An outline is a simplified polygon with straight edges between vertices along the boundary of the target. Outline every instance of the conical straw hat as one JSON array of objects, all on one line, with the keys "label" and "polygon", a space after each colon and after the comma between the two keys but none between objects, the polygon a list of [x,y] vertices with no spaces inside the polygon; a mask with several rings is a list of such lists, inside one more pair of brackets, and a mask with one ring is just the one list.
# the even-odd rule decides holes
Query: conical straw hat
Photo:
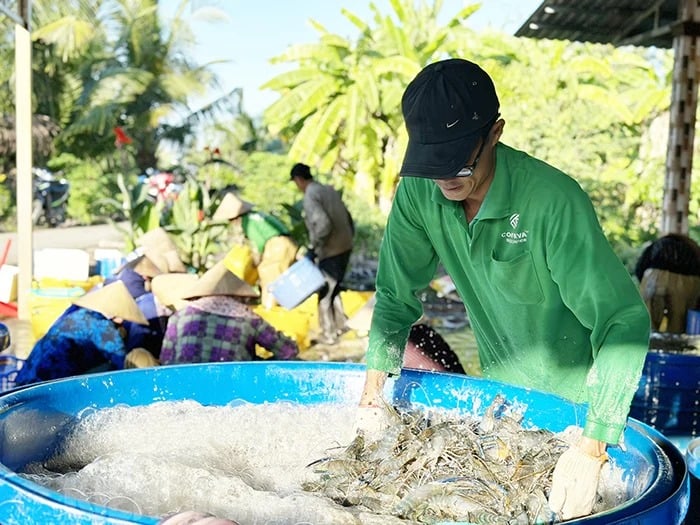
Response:
[{"label": "conical straw hat", "polygon": [[224,197],[220,204],[217,208],[213,216],[213,220],[232,220],[251,211],[254,208],[252,204],[239,198],[233,193],[229,191]]},{"label": "conical straw hat", "polygon": [[182,297],[184,299],[189,299],[207,296],[220,295],[239,297],[258,297],[259,295],[252,287],[228,270],[223,260],[222,260],[200,277],[186,292]]},{"label": "conical straw hat", "polygon": [[186,272],[186,268],[179,257],[177,247],[174,242],[163,228],[159,227],[145,233],[138,241],[143,248],[143,252],[158,268],[162,272]]},{"label": "conical straw hat", "polygon": [[154,295],[160,304],[178,310],[185,306],[187,302],[183,298],[183,293],[189,289],[198,279],[197,274],[183,273],[163,273],[151,279],[151,290]]},{"label": "conical straw hat", "polygon": [[148,325],[148,322],[135,301],[122,281],[117,281],[98,289],[90,292],[76,299],[73,303],[77,306],[98,312],[110,319],[117,317],[122,319],[144,325]]},{"label": "conical straw hat", "polygon": [[144,277],[152,278],[162,273],[162,272],[150,258],[145,255],[142,255],[124,264],[114,273],[118,274],[121,273],[124,269],[129,268]]}]

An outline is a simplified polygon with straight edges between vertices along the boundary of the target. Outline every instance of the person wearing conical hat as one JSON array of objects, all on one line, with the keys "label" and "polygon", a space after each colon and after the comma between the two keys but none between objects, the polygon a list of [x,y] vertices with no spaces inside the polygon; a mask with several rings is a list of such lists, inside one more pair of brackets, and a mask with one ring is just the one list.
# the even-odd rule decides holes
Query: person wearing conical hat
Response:
[{"label": "person wearing conical hat", "polygon": [[[129,352],[125,344],[127,333],[125,326],[127,322],[144,325],[149,324],[122,281],[117,281],[80,297],[57,319],[42,338],[36,343],[16,377],[16,387],[37,382],[101,371],[116,370],[124,368]],[[154,358],[149,361],[151,366],[159,364]],[[143,363],[143,359],[139,358],[136,362]],[[140,350],[134,354],[141,354]]]},{"label": "person wearing conical hat", "polygon": [[240,232],[255,253],[256,265],[261,293],[262,304],[266,307],[273,307],[276,302],[268,286],[294,263],[298,249],[297,245],[291,237],[288,229],[279,219],[270,214],[255,210],[252,204],[241,199],[232,192],[227,192],[213,215],[213,219],[219,221],[228,220],[236,230],[240,228]]},{"label": "person wearing conical hat", "polygon": [[128,261],[119,268],[112,277],[105,280],[105,285],[118,281],[122,281],[131,295],[135,300],[137,305],[148,321],[148,325],[143,325],[126,321],[125,326],[128,332],[126,346],[128,350],[139,347],[148,351],[155,359],[159,356],[168,316],[171,312],[159,304],[151,291],[151,285],[152,279],[163,273],[150,258],[142,254]]},{"label": "person wearing conical hat", "polygon": [[150,258],[145,255],[140,255],[128,261],[115,271],[113,276],[106,279],[104,284],[110,284],[115,281],[119,280],[123,282],[134,299],[138,298],[142,295],[150,291],[150,283],[152,278],[162,273],[158,267]]},{"label": "person wearing conical hat", "polygon": [[180,299],[189,301],[169,318],[160,356],[162,365],[175,364],[232,361],[248,361],[256,359],[256,344],[272,353],[273,359],[282,360],[294,359],[299,351],[295,341],[277,330],[249,308],[248,304],[258,299],[258,292],[227,269],[222,260],[204,274],[179,295]]},{"label": "person wearing conical hat", "polygon": [[154,296],[158,304],[168,309],[170,315],[176,311],[184,307],[188,303],[181,296],[200,278],[195,273],[163,273],[153,278],[151,285]]},{"label": "person wearing conical hat", "polygon": [[147,232],[138,239],[138,243],[142,248],[143,252],[155,265],[162,273],[172,272],[186,272],[186,268],[180,257],[175,243],[163,227],[158,227]]}]

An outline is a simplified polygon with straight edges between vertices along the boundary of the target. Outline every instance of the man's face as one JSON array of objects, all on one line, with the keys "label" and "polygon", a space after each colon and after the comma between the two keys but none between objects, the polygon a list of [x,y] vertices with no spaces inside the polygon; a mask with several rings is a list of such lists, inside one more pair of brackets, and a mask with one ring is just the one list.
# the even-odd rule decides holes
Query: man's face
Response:
[{"label": "man's face", "polygon": [[[475,147],[466,165],[460,172],[462,176],[457,176],[445,179],[434,179],[446,199],[454,201],[464,201],[470,197],[483,198],[483,196],[475,193],[491,180],[494,173],[494,148],[500,138],[504,125],[503,119],[499,119],[490,127],[488,131]],[[463,176],[470,173],[470,176]]]},{"label": "man's face", "polygon": [[486,149],[483,138],[472,153],[466,167],[471,167],[473,171],[471,176],[458,176],[445,179],[435,179],[434,181],[439,187],[446,199],[454,201],[462,201],[466,199],[480,186],[483,181],[489,174],[490,170],[485,169],[487,164],[481,156],[485,156]]}]

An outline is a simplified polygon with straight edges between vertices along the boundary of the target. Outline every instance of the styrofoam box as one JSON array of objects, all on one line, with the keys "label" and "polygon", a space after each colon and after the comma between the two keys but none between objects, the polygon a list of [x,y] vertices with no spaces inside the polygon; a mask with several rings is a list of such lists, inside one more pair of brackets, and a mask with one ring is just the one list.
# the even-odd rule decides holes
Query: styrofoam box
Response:
[{"label": "styrofoam box", "polygon": [[17,277],[19,270],[17,266],[5,264],[0,267],[0,302],[7,303],[15,301],[17,297]]},{"label": "styrofoam box", "polygon": [[35,279],[48,278],[62,279],[76,281],[85,281],[89,278],[90,260],[89,252],[79,249],[45,248],[34,252],[34,270],[33,275]]}]

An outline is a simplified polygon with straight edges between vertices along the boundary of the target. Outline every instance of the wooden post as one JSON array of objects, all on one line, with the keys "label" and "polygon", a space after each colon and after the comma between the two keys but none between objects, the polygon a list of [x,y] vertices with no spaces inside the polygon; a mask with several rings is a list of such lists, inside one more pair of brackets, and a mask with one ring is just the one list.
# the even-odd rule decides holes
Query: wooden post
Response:
[{"label": "wooden post", "polygon": [[15,24],[15,54],[16,146],[17,188],[16,192],[17,208],[17,227],[18,281],[17,298],[19,319],[28,320],[31,314],[29,302],[33,275],[33,234],[32,213],[33,193],[32,154],[32,96],[31,37],[27,22],[26,26]]},{"label": "wooden post", "polygon": [[[670,124],[662,214],[661,234],[676,233],[688,234],[688,221],[689,201],[698,91],[697,84],[700,77],[700,49],[697,36],[681,31],[674,38],[674,63],[670,115]],[[700,22],[700,0],[679,0],[679,18],[677,27],[683,28],[685,23]]]}]

